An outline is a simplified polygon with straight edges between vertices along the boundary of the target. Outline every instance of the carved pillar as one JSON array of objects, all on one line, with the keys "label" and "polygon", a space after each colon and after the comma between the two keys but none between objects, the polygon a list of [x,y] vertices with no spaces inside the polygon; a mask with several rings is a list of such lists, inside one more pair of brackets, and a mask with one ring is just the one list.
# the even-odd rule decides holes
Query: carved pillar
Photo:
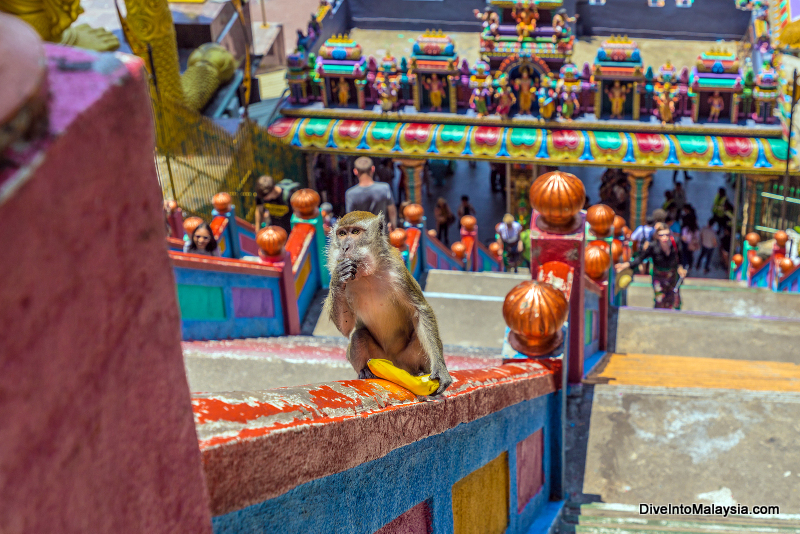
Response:
[{"label": "carved pillar", "polygon": [[422,76],[418,75],[414,84],[412,88],[413,99],[415,108],[418,111],[422,111],[422,103],[421,92]]},{"label": "carved pillar", "polygon": [[597,119],[601,119],[602,109],[602,105],[603,85],[602,81],[598,79],[595,93],[594,106],[595,115]]},{"label": "carved pillar", "polygon": [[405,178],[405,184],[406,200],[412,203],[422,203],[422,198],[421,189],[422,185],[425,160],[417,159],[398,159],[394,162],[398,163]]},{"label": "carved pillar", "polygon": [[692,115],[692,119],[696,124],[699,120],[700,98],[700,94],[698,93],[692,97],[693,104]]},{"label": "carved pillar", "polygon": [[633,120],[639,120],[640,116],[641,98],[639,91],[639,84],[635,82],[633,85],[632,96],[633,99],[632,104],[632,116]]},{"label": "carved pillar", "polygon": [[647,213],[647,206],[649,194],[649,187],[652,181],[654,170],[642,170],[633,169],[624,171],[631,186],[630,199],[630,214],[629,219],[631,228],[635,228],[642,224],[646,219]]},{"label": "carved pillar", "polygon": [[755,226],[761,222],[762,208],[761,194],[763,191],[766,183],[773,181],[775,177],[768,175],[745,175],[746,180],[745,185],[745,202],[743,208],[743,218],[745,222],[745,227],[743,234],[753,231]]}]

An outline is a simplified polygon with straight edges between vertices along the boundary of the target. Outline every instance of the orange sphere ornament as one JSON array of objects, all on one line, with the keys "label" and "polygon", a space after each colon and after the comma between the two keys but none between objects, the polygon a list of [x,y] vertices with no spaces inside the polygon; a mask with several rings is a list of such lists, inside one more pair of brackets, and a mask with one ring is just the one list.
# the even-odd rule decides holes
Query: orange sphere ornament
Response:
[{"label": "orange sphere ornament", "polygon": [[469,215],[464,215],[460,221],[461,225],[467,232],[471,232],[475,230],[477,223],[476,217]]},{"label": "orange sphere ornament", "polygon": [[622,234],[625,239],[628,240],[630,239],[632,232],[630,228],[626,226],[623,226],[622,230]]},{"label": "orange sphere ornament", "polygon": [[199,217],[194,216],[186,218],[183,222],[183,227],[187,235],[191,236],[198,226],[205,222]]},{"label": "orange sphere ornament", "polygon": [[604,277],[611,265],[611,257],[607,251],[603,248],[598,246],[590,246],[586,248],[585,255],[585,271],[588,276],[595,280],[600,280]]},{"label": "orange sphere ornament", "polygon": [[434,229],[430,229],[428,230],[427,231],[427,235],[432,238],[437,238],[437,231]]},{"label": "orange sphere ornament", "polygon": [[616,217],[613,209],[603,204],[597,204],[588,208],[586,218],[587,221],[590,225],[592,232],[598,237],[607,237],[611,232],[612,226]]},{"label": "orange sphere ornament", "polygon": [[775,240],[778,246],[783,248],[786,244],[788,240],[788,234],[784,231],[781,230],[775,233]]},{"label": "orange sphere ornament", "polygon": [[604,249],[604,250],[610,254],[611,250],[610,246],[608,242],[604,240],[594,240],[590,242],[589,241],[588,246],[590,246],[599,247]]},{"label": "orange sphere ornament", "polygon": [[394,230],[389,234],[389,238],[391,245],[397,248],[401,249],[405,246],[406,242],[406,231],[398,228]]},{"label": "orange sphere ornament", "polygon": [[321,200],[320,196],[314,189],[307,188],[297,190],[291,197],[290,202],[295,214],[300,218],[305,219],[311,219],[316,217]]},{"label": "orange sphere ornament", "polygon": [[412,224],[416,225],[421,223],[424,214],[424,210],[422,206],[418,204],[410,204],[405,207],[403,214],[406,221]]},{"label": "orange sphere ornament", "polygon": [[466,247],[462,242],[458,241],[451,245],[451,251],[459,260],[463,260],[465,256],[466,251]]},{"label": "orange sphere ornament", "polygon": [[784,257],[778,262],[778,266],[782,274],[785,275],[794,270],[795,266],[792,260],[788,257]]},{"label": "orange sphere ornament", "polygon": [[617,239],[613,239],[610,246],[612,261],[613,259],[614,264],[618,263],[622,255],[623,251],[623,245],[621,241]]},{"label": "orange sphere ornament", "polygon": [[231,196],[228,193],[222,192],[213,196],[212,200],[212,204],[214,208],[218,213],[222,214],[226,214],[230,209],[232,202]]},{"label": "orange sphere ornament", "polygon": [[762,257],[757,255],[753,255],[750,259],[750,266],[753,272],[760,270],[764,265],[765,261]]},{"label": "orange sphere ornament", "polygon": [[753,232],[749,232],[745,237],[745,239],[751,247],[755,247],[760,241],[760,237],[757,233]]},{"label": "orange sphere ornament", "polygon": [[496,257],[500,257],[502,254],[502,249],[499,243],[495,242],[493,242],[489,244],[488,249],[492,255]]},{"label": "orange sphere ornament", "polygon": [[551,352],[559,346],[563,338],[562,327],[567,318],[569,305],[563,293],[549,284],[532,280],[520,283],[511,290],[506,297],[503,306],[503,317],[510,330],[509,342],[514,349],[529,356],[542,356]]},{"label": "orange sphere ornament", "polygon": [[260,230],[257,235],[256,240],[259,247],[265,256],[270,257],[279,256],[284,251],[284,247],[288,238],[287,232],[282,228],[278,226],[269,226]]},{"label": "orange sphere ornament", "polygon": [[537,225],[546,230],[571,231],[577,226],[578,213],[582,209],[585,199],[585,188],[580,179],[569,173],[554,171],[539,176],[532,184],[529,191],[529,197],[531,205],[539,213],[542,224],[537,219]]},{"label": "orange sphere ornament", "polygon": [[618,215],[615,215],[612,225],[614,232],[613,234],[615,238],[623,234],[623,228],[626,228],[626,222],[624,218]]},{"label": "orange sphere ornament", "polygon": [[743,262],[743,258],[742,254],[735,254],[732,258],[733,264],[737,267],[741,266],[742,262]]}]

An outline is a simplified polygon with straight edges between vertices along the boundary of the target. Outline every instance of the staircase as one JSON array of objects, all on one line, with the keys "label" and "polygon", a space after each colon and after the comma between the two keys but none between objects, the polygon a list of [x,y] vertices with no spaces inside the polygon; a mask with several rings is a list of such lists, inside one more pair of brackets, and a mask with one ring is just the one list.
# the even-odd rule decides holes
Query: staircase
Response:
[{"label": "staircase", "polygon": [[664,534],[668,533],[693,534],[736,534],[744,532],[753,532],[783,534],[800,533],[800,518],[787,515],[758,516],[752,515],[729,515],[725,517],[721,515],[639,515],[639,506],[608,503],[598,503],[584,504],[568,503],[563,513],[559,531],[563,534],[626,534],[641,533]]},{"label": "staircase", "polygon": [[568,486],[572,502],[561,525],[564,532],[739,532],[743,530],[798,532],[800,515],[768,518],[705,516],[639,516],[638,503],[666,504],[778,505],[782,514],[800,514],[800,452],[795,445],[800,439],[800,322],[800,296],[747,288],[736,282],[688,279],[681,289],[683,310],[653,310],[650,283],[638,276],[628,291],[628,306],[618,309],[616,352],[607,356],[588,377],[580,398],[572,399],[569,407],[570,427],[575,430],[568,435]]}]

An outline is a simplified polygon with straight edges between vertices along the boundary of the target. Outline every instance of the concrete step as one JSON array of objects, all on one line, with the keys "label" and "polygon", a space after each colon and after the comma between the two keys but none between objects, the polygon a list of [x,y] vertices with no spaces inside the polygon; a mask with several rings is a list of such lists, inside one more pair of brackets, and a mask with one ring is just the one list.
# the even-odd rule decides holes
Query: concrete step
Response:
[{"label": "concrete step", "polygon": [[[301,336],[249,339],[224,341],[184,342],[183,347],[185,366],[191,392],[214,392],[260,390],[339,380],[348,380],[356,378],[356,373],[346,359],[347,340],[343,337],[333,338]],[[444,349],[447,369],[476,369],[500,365],[502,361],[498,351],[471,349],[446,345]]]},{"label": "concrete step", "polygon": [[616,353],[651,354],[789,362],[800,363],[800,318],[757,318],[714,312],[659,310],[648,308],[623,307],[619,309],[617,324]]},{"label": "concrete step", "polygon": [[[767,289],[747,288],[744,282],[725,280],[693,279],[687,278],[681,288],[682,310],[723,313],[744,317],[780,317],[800,319],[800,296],[788,293],[777,293]],[[627,296],[627,305],[632,307],[653,308],[653,292],[649,277],[636,276],[635,282],[628,287]]]},{"label": "concrete step", "polygon": [[426,293],[437,294],[441,293],[454,294],[465,294],[475,296],[486,296],[505,297],[512,288],[523,281],[532,279],[528,271],[517,274],[509,273],[476,273],[440,270],[429,270],[425,289]]}]

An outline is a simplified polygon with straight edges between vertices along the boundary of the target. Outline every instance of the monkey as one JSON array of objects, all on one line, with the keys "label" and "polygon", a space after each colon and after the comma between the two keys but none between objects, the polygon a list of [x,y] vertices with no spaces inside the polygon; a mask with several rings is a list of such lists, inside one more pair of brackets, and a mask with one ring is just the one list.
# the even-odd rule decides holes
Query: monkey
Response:
[{"label": "monkey", "polygon": [[361,378],[375,378],[367,366],[367,360],[375,358],[388,359],[396,366],[416,376],[426,374],[439,381],[439,387],[433,395],[441,395],[452,382],[443,357],[443,348],[436,319],[419,286],[406,267],[399,251],[389,243],[382,213],[377,215],[362,211],[354,211],[343,216],[332,228],[327,263],[331,276],[330,289],[324,305],[324,311],[342,334],[348,338],[347,359]]}]

